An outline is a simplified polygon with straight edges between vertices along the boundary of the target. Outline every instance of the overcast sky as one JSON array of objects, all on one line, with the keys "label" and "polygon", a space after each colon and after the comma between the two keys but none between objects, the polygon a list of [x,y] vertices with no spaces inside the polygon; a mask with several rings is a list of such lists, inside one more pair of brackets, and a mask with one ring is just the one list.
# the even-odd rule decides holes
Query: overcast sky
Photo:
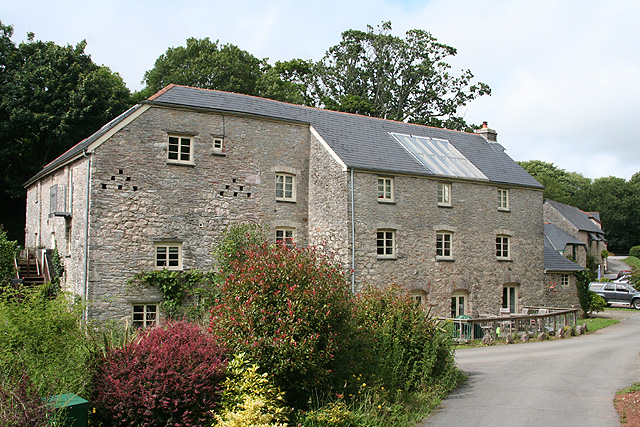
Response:
[{"label": "overcast sky", "polygon": [[17,1],[0,0],[0,19],[6,25],[14,25],[14,41],[24,40],[28,31],[35,32],[36,39],[74,45],[84,39],[94,62],[105,65],[121,75],[131,90],[141,89],[143,75],[169,47],[184,45],[188,37],[209,37],[222,43],[232,43],[260,58],[269,58],[269,62],[298,58],[319,60],[328,48],[340,42],[340,33],[347,29],[365,29],[367,24],[374,26],[384,21],[392,21],[394,35],[403,35],[407,29],[418,28],[429,31],[441,42],[457,48],[459,55],[449,60],[453,70],[470,69],[478,80],[492,87],[492,96],[472,101],[464,114],[467,122],[479,124],[486,120],[498,133],[498,140],[515,160],[542,160],[589,177],[615,176],[627,179],[640,170],[640,139],[635,127],[640,119],[640,24],[640,0],[501,1],[497,0],[334,0],[312,1],[288,0],[182,1],[154,0],[104,1],[46,0]]}]

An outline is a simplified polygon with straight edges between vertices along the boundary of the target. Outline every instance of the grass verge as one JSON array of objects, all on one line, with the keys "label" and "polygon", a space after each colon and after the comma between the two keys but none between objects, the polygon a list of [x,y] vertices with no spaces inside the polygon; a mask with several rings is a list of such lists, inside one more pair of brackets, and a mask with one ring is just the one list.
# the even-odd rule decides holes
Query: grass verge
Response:
[{"label": "grass verge", "polygon": [[636,257],[630,256],[623,260],[622,261],[626,263],[630,266],[633,266],[637,268],[640,268],[640,259]]},{"label": "grass verge", "polygon": [[587,324],[587,328],[589,332],[593,332],[606,327],[619,323],[619,320],[613,319],[601,318],[595,317],[597,318],[579,319],[578,322],[580,324]]}]

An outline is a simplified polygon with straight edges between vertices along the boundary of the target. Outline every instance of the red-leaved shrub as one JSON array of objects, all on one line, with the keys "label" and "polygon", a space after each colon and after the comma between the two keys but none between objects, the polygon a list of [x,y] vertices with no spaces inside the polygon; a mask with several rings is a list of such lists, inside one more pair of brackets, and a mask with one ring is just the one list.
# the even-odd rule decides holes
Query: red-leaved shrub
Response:
[{"label": "red-leaved shrub", "polygon": [[48,425],[47,418],[54,413],[52,409],[46,406],[43,400],[36,390],[29,377],[24,371],[18,374],[10,375],[12,373],[0,375],[0,425],[4,427],[39,427]]},{"label": "red-leaved shrub", "polygon": [[176,322],[141,332],[137,340],[121,348],[108,350],[106,357],[98,363],[92,385],[93,393],[91,401],[95,409],[94,419],[104,426],[201,426],[211,418],[211,410],[215,408],[220,399],[221,388],[226,362],[223,349],[200,328],[185,322]]},{"label": "red-leaved shrub", "polygon": [[335,374],[336,369],[342,369],[345,365],[339,359],[348,339],[351,297],[348,287],[345,272],[328,257],[311,248],[290,248],[283,244],[265,245],[245,251],[244,259],[231,261],[223,273],[225,281],[221,288],[221,297],[211,311],[210,331],[221,342],[225,342],[238,353],[242,352],[273,376],[273,382],[285,392],[288,403],[295,407],[304,407],[314,391],[325,392],[340,380]]}]

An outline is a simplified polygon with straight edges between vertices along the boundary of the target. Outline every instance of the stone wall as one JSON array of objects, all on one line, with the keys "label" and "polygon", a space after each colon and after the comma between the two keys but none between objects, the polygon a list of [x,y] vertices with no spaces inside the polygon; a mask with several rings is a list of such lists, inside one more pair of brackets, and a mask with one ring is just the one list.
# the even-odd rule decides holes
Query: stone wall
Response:
[{"label": "stone wall", "polygon": [[[229,224],[248,221],[265,223],[271,227],[272,239],[275,226],[294,227],[295,240],[304,246],[309,242],[307,226],[308,191],[309,127],[303,125],[237,116],[159,108],[151,108],[99,146],[93,155],[91,222],[89,245],[91,318],[131,319],[131,304],[136,303],[157,303],[162,297],[157,289],[138,289],[126,284],[136,272],[154,269],[154,243],[163,241],[180,242],[182,246],[183,269],[209,269],[214,267],[211,253],[220,235]],[[167,163],[167,141],[170,134],[193,136],[194,165],[177,165]],[[296,202],[277,202],[275,198],[275,174],[279,171],[296,174]],[[213,142],[216,137],[224,137],[223,153],[213,152]]]},{"label": "stone wall", "polygon": [[[27,190],[25,245],[29,248],[35,248],[44,247],[50,249],[57,248],[65,269],[61,282],[63,289],[84,296],[85,258],[84,254],[85,246],[86,224],[86,189],[88,160],[84,156],[49,175],[30,186]],[[52,205],[52,194],[51,190],[54,185],[56,190],[55,203],[55,210]]]},{"label": "stone wall", "polygon": [[575,275],[572,273],[567,273],[569,281],[568,285],[561,285],[562,281],[562,273],[545,273],[544,277],[545,283],[545,292],[539,303],[540,305],[548,307],[569,308],[580,307],[579,299],[576,285],[577,283]]},{"label": "stone wall", "polygon": [[[449,316],[452,292],[459,290],[468,292],[468,314],[477,315],[481,313],[497,314],[502,302],[503,285],[510,284],[518,288],[518,306],[529,305],[539,301],[543,294],[543,248],[542,191],[510,187],[510,212],[499,211],[497,205],[497,186],[492,184],[445,180],[452,184],[452,207],[439,207],[437,201],[437,179],[422,177],[394,176],[395,198],[394,203],[380,203],[377,198],[377,173],[356,173],[355,178],[356,256],[355,274],[359,288],[368,284],[382,285],[394,282],[411,290],[426,291],[428,304],[433,308],[434,315]],[[394,259],[378,259],[376,249],[376,233],[378,229],[395,230],[397,255]],[[453,260],[436,260],[436,233],[439,229],[453,232]],[[496,258],[496,237],[499,233],[511,236],[511,261],[501,261]]]}]

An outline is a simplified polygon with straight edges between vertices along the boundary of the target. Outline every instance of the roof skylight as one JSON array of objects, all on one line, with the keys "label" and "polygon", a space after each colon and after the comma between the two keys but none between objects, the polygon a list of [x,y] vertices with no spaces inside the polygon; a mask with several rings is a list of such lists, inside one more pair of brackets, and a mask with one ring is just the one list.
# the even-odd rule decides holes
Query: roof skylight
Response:
[{"label": "roof skylight", "polygon": [[463,155],[447,140],[394,133],[390,133],[396,140],[431,172],[437,175],[487,180],[488,178]]}]

